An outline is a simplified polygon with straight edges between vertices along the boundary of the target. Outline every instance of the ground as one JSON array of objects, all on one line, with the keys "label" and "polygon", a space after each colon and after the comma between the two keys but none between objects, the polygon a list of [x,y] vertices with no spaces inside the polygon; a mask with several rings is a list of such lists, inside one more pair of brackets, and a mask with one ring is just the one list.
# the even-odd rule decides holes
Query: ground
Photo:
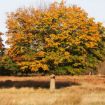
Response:
[{"label": "ground", "polygon": [[0,79],[0,105],[105,105],[105,77],[103,76],[57,76],[56,79],[56,90],[53,92],[52,93],[49,89],[49,83],[50,79],[49,76],[44,76],[26,77],[6,77],[1,76]]}]

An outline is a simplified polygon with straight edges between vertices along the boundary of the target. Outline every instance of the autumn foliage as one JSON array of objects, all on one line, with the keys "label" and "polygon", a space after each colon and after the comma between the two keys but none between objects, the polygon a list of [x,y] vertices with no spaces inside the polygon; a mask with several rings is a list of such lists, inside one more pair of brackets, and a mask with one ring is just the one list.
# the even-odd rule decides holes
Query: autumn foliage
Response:
[{"label": "autumn foliage", "polygon": [[8,56],[19,66],[20,70],[24,71],[27,70],[36,71],[40,71],[59,74],[77,74],[87,72],[92,70],[96,70],[96,66],[100,61],[104,60],[104,36],[104,32],[105,30],[101,23],[96,23],[93,18],[88,17],[88,15],[84,10],[79,7],[75,6],[71,6],[69,7],[65,6],[64,1],[59,4],[55,2],[49,6],[49,8],[42,9],[28,8],[23,8],[19,9],[16,11],[8,14],[7,25],[8,30],[7,35],[8,38],[7,43],[11,46],[8,50]]},{"label": "autumn foliage", "polygon": [[2,51],[4,47],[4,44],[3,46],[1,35],[4,34],[0,32],[0,55],[2,55]]},{"label": "autumn foliage", "polygon": [[1,37],[2,33],[0,31],[0,61],[1,59],[2,51],[3,47],[2,38]]}]

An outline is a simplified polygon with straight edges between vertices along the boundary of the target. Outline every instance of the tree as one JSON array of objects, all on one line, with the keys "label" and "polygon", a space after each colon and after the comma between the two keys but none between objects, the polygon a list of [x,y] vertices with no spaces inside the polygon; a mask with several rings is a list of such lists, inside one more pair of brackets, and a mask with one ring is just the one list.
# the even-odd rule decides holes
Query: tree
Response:
[{"label": "tree", "polygon": [[0,63],[0,75],[11,75],[16,74],[19,70],[18,65],[8,56],[7,55],[3,55],[1,60]]},{"label": "tree", "polygon": [[[3,45],[1,35],[4,34],[0,32],[0,62],[3,54],[3,50],[4,46]],[[1,62],[0,64],[0,69],[1,67]]]},{"label": "tree", "polygon": [[4,45],[3,46],[1,35],[4,34],[0,32],[0,56],[2,56],[3,55]]},{"label": "tree", "polygon": [[[8,38],[7,42],[10,46],[10,48],[8,52],[8,54],[19,66],[21,70],[30,70],[34,71],[43,70],[49,70],[49,72],[67,74],[73,74],[83,72],[90,68],[94,68],[98,61],[98,60],[102,60],[97,56],[97,53],[101,54],[99,46],[102,41],[102,34],[100,28],[103,26],[99,23],[95,23],[94,18],[89,18],[87,13],[82,9],[80,7],[74,6],[69,7],[65,6],[63,0],[60,4],[56,2],[52,4],[47,8],[43,10],[42,9],[28,8],[19,9],[15,12],[8,14],[7,24],[8,30],[7,34]],[[95,62],[91,65],[91,59]]]}]

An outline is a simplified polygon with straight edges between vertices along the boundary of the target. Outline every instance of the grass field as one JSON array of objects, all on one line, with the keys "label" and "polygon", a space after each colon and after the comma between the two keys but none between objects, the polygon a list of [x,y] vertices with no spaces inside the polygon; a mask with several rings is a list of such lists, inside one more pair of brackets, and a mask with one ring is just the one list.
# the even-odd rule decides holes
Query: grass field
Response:
[{"label": "grass field", "polygon": [[49,77],[47,76],[25,77],[2,77],[1,75],[0,80],[0,105],[105,105],[105,79],[104,77],[92,76],[57,76],[56,79],[56,89],[54,92],[50,92],[49,89]]}]

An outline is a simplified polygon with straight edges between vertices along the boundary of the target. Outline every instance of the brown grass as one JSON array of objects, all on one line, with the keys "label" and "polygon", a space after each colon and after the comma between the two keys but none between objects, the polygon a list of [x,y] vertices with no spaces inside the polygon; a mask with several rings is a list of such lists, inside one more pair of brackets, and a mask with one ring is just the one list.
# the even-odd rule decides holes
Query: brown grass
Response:
[{"label": "brown grass", "polygon": [[49,78],[47,75],[46,77],[42,76],[37,76],[39,77],[0,77],[0,105],[105,105],[105,79],[104,77],[92,76],[60,76],[56,77],[56,85],[57,89],[53,92],[50,92],[49,89]]}]

